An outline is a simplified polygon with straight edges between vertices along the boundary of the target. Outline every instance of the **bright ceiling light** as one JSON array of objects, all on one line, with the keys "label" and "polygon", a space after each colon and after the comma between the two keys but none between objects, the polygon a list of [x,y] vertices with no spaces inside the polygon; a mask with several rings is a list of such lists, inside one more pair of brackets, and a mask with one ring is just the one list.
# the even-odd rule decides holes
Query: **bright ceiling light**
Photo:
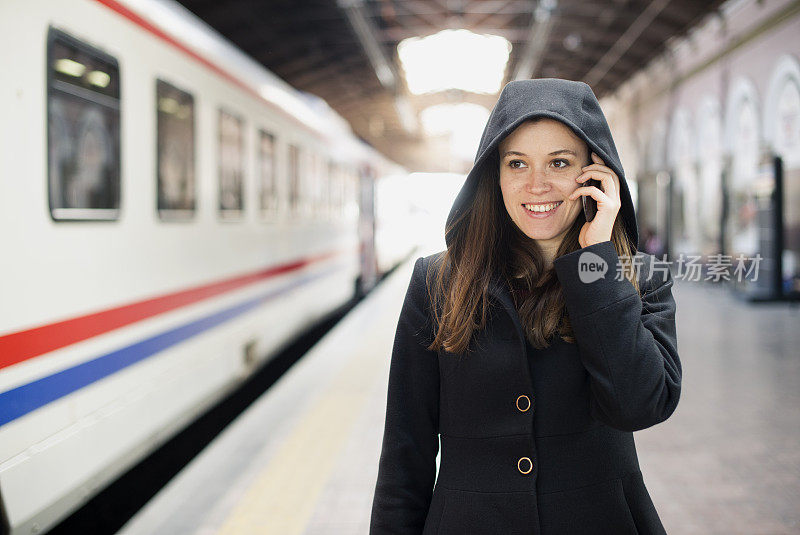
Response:
[{"label": "bright ceiling light", "polygon": [[111,81],[110,75],[102,71],[95,70],[90,72],[87,76],[87,78],[90,84],[103,88],[107,87]]},{"label": "bright ceiling light", "polygon": [[67,58],[62,58],[54,61],[54,66],[55,70],[64,74],[75,77],[81,77],[84,73],[87,67],[83,64]]},{"label": "bright ceiling light", "polygon": [[476,34],[466,29],[446,29],[430,36],[406,38],[399,43],[397,48],[410,93],[421,94],[455,88],[477,93],[495,94],[500,90],[511,49],[511,43],[501,36]]},{"label": "bright ceiling light", "polygon": [[179,111],[180,105],[177,100],[167,97],[160,97],[158,104],[159,111],[169,114],[175,114]]},{"label": "bright ceiling light", "polygon": [[577,49],[581,45],[582,39],[580,34],[574,32],[569,34],[564,38],[563,42],[563,46],[568,50],[573,51]]},{"label": "bright ceiling light", "polygon": [[426,132],[431,135],[450,135],[451,150],[454,156],[468,160],[474,159],[477,152],[482,133],[490,113],[488,109],[480,105],[468,103],[458,104],[441,104],[428,107],[421,111],[420,120]]}]

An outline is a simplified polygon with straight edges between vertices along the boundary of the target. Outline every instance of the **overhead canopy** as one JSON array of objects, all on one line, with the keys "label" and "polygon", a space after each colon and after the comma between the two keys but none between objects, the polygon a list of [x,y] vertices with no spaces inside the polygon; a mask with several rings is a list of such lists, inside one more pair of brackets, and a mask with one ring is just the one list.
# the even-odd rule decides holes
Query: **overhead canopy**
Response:
[{"label": "overhead canopy", "polygon": [[519,78],[557,77],[587,82],[599,98],[612,91],[663,52],[669,39],[683,34],[719,7],[724,1],[660,0],[429,0],[249,0],[179,0],[185,6],[253,58],[298,89],[320,96],[350,122],[355,132],[387,156],[414,169],[432,171],[455,170],[441,152],[448,147],[429,139],[419,124],[419,111],[435,104],[469,102],[491,108],[498,95],[451,90],[419,95],[409,93],[397,52],[397,44],[405,38],[427,36],[448,28],[465,28],[475,33],[504,36],[512,45],[503,83]]}]

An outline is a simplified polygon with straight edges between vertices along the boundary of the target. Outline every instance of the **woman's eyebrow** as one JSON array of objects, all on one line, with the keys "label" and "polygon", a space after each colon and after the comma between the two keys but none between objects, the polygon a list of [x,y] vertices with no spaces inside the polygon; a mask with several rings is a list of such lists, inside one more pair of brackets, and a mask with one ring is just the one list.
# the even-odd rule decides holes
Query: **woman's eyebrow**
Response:
[{"label": "woman's eyebrow", "polygon": [[[565,154],[570,154],[574,156],[578,156],[575,152],[569,149],[560,149],[549,153],[550,156],[564,153]],[[510,150],[504,152],[503,157],[510,155],[528,156],[527,154],[517,151]]]}]

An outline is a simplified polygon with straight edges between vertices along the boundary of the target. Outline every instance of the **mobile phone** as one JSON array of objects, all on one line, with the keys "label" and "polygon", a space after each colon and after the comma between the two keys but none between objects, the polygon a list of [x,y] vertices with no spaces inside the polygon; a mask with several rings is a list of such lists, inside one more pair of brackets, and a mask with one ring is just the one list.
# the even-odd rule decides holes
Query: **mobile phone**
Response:
[{"label": "mobile phone", "polygon": [[[586,195],[581,196],[585,218],[587,222],[592,221],[597,212],[597,201],[590,196]],[[602,190],[600,181],[595,179],[589,179],[584,182],[583,187],[594,186]]]}]

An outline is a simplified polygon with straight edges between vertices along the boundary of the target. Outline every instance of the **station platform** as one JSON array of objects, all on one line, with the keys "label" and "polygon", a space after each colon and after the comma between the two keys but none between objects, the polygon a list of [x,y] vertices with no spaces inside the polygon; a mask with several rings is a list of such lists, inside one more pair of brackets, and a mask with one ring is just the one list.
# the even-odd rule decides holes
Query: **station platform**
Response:
[{"label": "station platform", "polygon": [[[416,257],[430,253],[420,251],[393,272],[277,382],[230,425],[117,533],[125,535],[172,533],[201,535],[220,534],[367,534],[382,437],[391,349],[398,316]],[[678,306],[679,349],[684,373],[682,395],[677,411],[665,423],[634,433],[644,479],[668,534],[776,534],[800,532],[800,351],[800,309],[789,304],[747,304],[733,297],[727,289],[699,282],[676,280],[673,290]]]}]

